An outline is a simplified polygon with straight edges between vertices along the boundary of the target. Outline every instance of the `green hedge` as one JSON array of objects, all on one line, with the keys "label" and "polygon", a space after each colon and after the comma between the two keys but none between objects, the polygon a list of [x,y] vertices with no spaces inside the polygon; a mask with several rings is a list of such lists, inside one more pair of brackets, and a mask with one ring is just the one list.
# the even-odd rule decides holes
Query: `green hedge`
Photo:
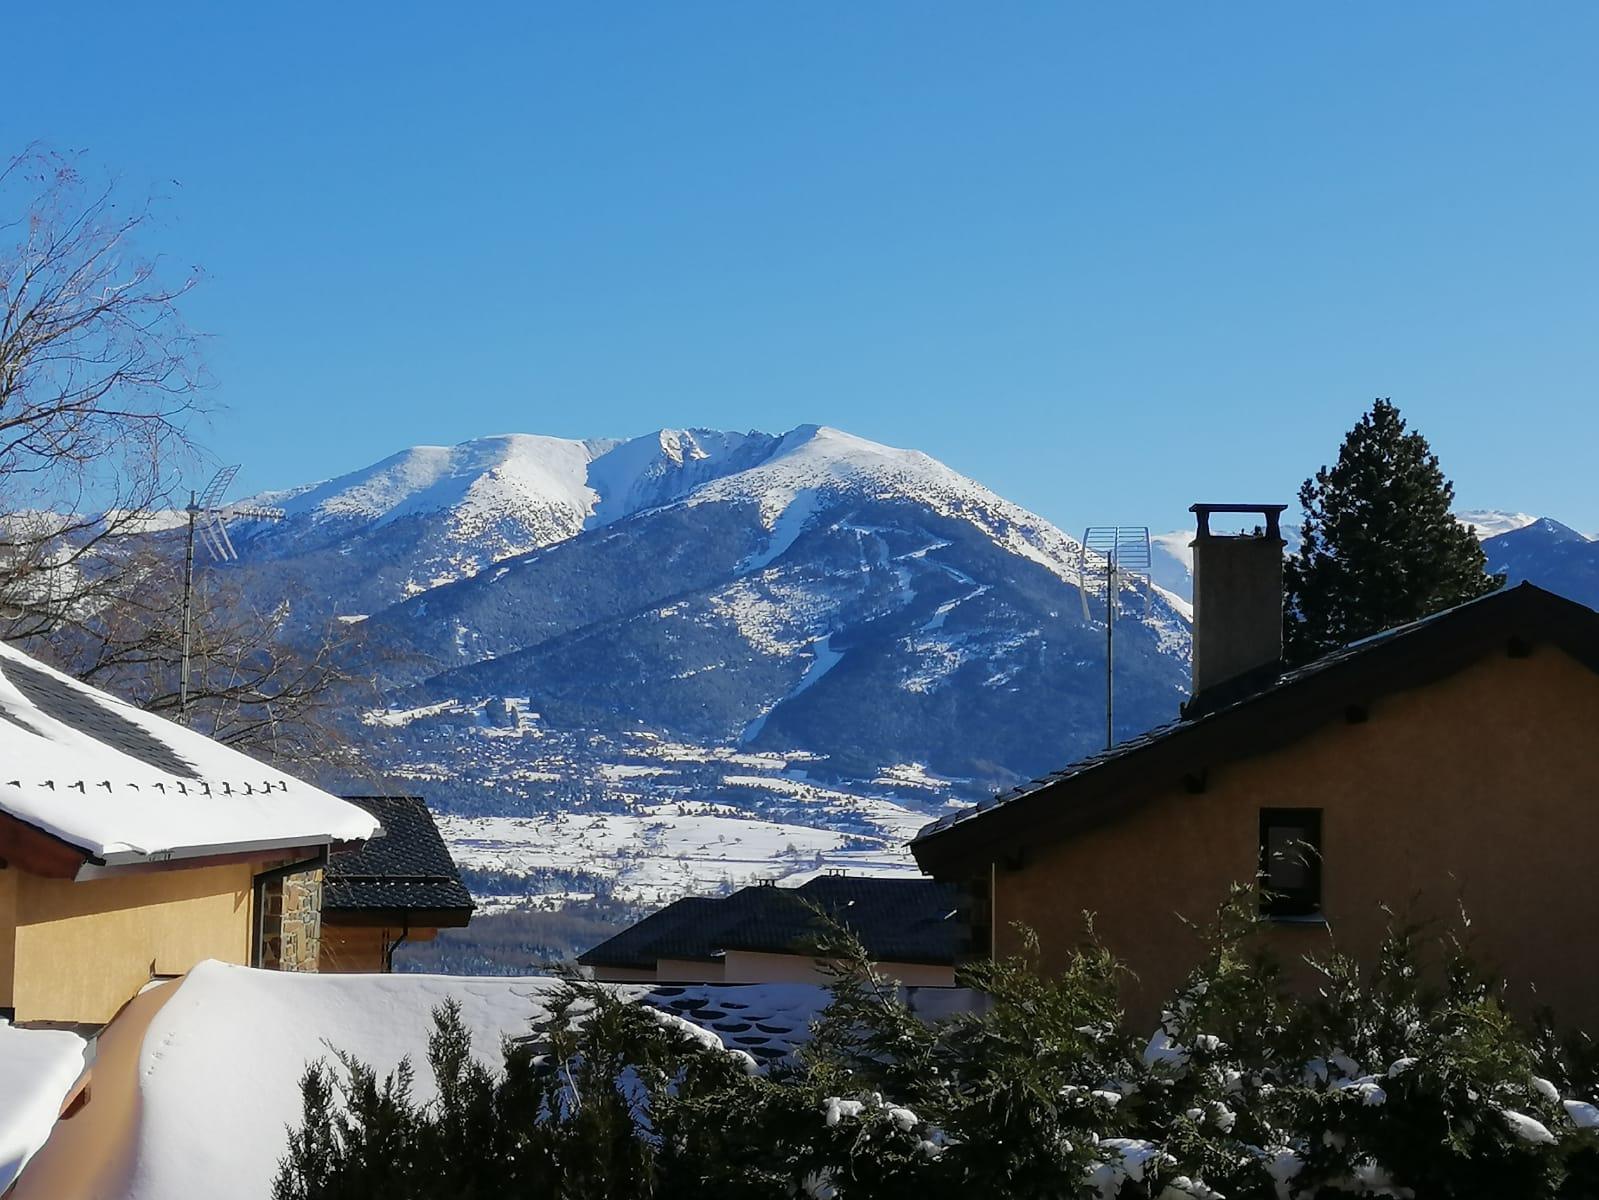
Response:
[{"label": "green hedge", "polygon": [[303,1083],[305,1110],[274,1187],[277,1200],[545,1197],[868,1197],[876,1200],[996,1197],[1269,1198],[1363,1195],[1518,1198],[1599,1196],[1599,1072],[1590,1042],[1519,1024],[1503,1007],[1495,981],[1472,968],[1453,940],[1394,929],[1375,964],[1323,961],[1319,995],[1289,997],[1274,963],[1252,949],[1252,920],[1242,895],[1223,908],[1203,958],[1154,1031],[1128,1029],[1116,1000],[1121,967],[1100,947],[1085,947],[1061,975],[1040,976],[1030,956],[974,968],[965,982],[988,993],[986,1010],[930,1024],[912,1014],[846,939],[824,949],[845,956],[829,1005],[797,1062],[762,1073],[697,1028],[574,979],[529,1038],[508,1043],[495,1070],[473,1061],[455,1009],[437,1011],[428,1064],[440,1088],[436,1101],[414,1102],[409,1064],[384,1081],[356,1061],[311,1065]]}]

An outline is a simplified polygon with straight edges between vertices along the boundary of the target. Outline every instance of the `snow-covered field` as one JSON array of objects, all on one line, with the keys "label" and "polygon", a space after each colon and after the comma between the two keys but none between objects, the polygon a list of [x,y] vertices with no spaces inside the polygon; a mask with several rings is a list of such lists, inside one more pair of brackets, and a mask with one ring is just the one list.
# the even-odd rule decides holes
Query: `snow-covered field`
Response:
[{"label": "snow-covered field", "polygon": [[871,814],[882,833],[874,836],[762,819],[727,809],[673,804],[642,805],[626,813],[553,813],[532,817],[442,817],[438,824],[456,860],[463,867],[527,874],[541,869],[578,870],[609,881],[619,898],[654,907],[685,895],[710,895],[762,879],[797,884],[828,868],[861,875],[916,875],[905,843],[927,817],[879,800]]},{"label": "snow-covered field", "polygon": [[603,891],[619,900],[654,907],[685,895],[717,894],[761,879],[798,884],[826,869],[873,875],[916,875],[907,844],[920,828],[941,813],[966,781],[946,778],[915,762],[894,764],[863,786],[812,778],[824,765],[815,754],[758,752],[735,746],[694,746],[642,730],[614,737],[582,736],[547,728],[521,697],[511,699],[515,711],[502,726],[489,724],[478,705],[443,703],[407,710],[375,710],[365,715],[369,726],[400,730],[441,718],[457,721],[450,736],[427,743],[431,749],[394,773],[437,798],[444,783],[471,789],[488,808],[457,810],[436,803],[440,828],[457,863],[464,869],[518,877],[479,887],[480,912],[553,907]]}]

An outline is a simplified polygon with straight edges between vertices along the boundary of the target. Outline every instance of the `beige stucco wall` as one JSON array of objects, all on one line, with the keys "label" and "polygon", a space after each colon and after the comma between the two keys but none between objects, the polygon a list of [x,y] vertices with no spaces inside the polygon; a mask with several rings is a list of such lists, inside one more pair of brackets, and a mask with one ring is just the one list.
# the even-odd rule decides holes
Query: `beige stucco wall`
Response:
[{"label": "beige stucco wall", "polygon": [[104,1022],[114,1015],[152,976],[179,975],[206,957],[233,963],[249,962],[253,865],[246,863],[194,869],[179,869],[76,882],[19,874],[16,884],[13,1004],[19,1021]]},{"label": "beige stucco wall", "polygon": [[679,983],[719,983],[724,981],[724,965],[721,961],[685,960],[662,958],[657,961],[655,977],[658,982]]},{"label": "beige stucco wall", "polygon": [[1323,892],[1327,926],[1273,927],[1268,937],[1286,963],[1336,945],[1369,961],[1386,925],[1381,903],[1416,916],[1450,918],[1465,904],[1477,953],[1506,972],[1520,1007],[1551,1004],[1561,1022],[1599,1025],[1599,956],[1593,953],[1592,925],[1599,885],[1594,859],[1599,833],[1599,677],[1555,648],[1540,647],[1530,658],[1490,657],[1438,684],[1376,699],[1365,724],[1337,720],[1305,739],[1253,759],[1210,769],[1205,793],[1192,796],[1175,787],[1117,823],[1050,845],[1029,846],[1020,869],[994,868],[993,932],[998,953],[1018,950],[1014,921],[1038,931],[1046,966],[1059,965],[1083,934],[1082,911],[1093,910],[1099,935],[1137,974],[1127,993],[1132,1013],[1148,1019],[1196,960],[1197,939],[1177,917],[1207,922],[1232,880],[1252,881],[1257,866],[1259,810],[1263,807],[1323,808]]},{"label": "beige stucco wall", "polygon": [[[825,969],[825,961],[804,955],[737,951],[727,951],[724,956],[724,970],[720,981],[728,984],[769,982],[827,984],[832,978]],[[953,986],[953,967],[922,964],[883,962],[874,965],[885,976],[907,986]]]}]

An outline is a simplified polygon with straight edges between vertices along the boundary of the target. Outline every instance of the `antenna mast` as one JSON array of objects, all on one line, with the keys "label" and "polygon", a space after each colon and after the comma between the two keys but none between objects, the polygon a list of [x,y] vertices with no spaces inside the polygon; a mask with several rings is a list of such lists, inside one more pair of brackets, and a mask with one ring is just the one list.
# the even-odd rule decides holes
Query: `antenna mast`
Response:
[{"label": "antenna mast", "polygon": [[236,518],[265,521],[281,521],[286,515],[283,509],[222,504],[222,497],[240,469],[238,463],[220,469],[197,499],[192,490],[187,510],[187,525],[182,616],[182,644],[180,674],[180,720],[187,723],[189,713],[191,662],[193,635],[195,546],[197,535],[216,562],[234,561],[239,557],[227,532],[226,521]]},{"label": "antenna mast", "polygon": [[[1106,672],[1105,691],[1106,749],[1114,746],[1114,701],[1115,621],[1119,606],[1119,594],[1124,586],[1135,586],[1139,579],[1149,584],[1152,565],[1152,551],[1148,526],[1096,526],[1085,529],[1079,552],[1079,585],[1084,621],[1090,620],[1088,595],[1091,577],[1103,578],[1106,609]],[[1146,615],[1151,601],[1151,590],[1145,589]]]}]

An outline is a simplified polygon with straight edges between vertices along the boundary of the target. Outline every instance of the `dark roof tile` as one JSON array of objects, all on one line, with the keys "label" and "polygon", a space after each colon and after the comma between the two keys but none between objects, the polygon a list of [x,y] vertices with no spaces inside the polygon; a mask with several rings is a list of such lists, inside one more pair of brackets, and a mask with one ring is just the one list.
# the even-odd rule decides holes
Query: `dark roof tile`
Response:
[{"label": "dark roof tile", "polygon": [[873,960],[943,964],[954,962],[958,929],[953,917],[959,896],[953,887],[932,880],[820,876],[795,889],[756,884],[720,898],[695,897],[678,900],[581,955],[578,962],[591,966],[651,968],[661,959],[712,960],[728,950],[780,953],[808,953],[826,927],[810,906],[815,905],[857,934]]},{"label": "dark roof tile", "polygon": [[472,909],[473,902],[425,803],[417,797],[345,797],[380,820],[384,833],[355,848],[334,853],[330,859],[324,881],[323,910],[329,912],[387,909]]}]

